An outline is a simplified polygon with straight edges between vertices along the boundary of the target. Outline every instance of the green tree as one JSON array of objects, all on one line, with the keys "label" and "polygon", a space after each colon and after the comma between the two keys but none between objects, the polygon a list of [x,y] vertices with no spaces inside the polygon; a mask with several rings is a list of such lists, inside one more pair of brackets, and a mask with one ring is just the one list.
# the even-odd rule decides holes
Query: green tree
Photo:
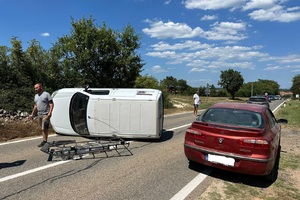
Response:
[{"label": "green tree", "polygon": [[135,86],[133,87],[138,88],[146,88],[159,89],[159,86],[158,81],[155,77],[145,74],[147,75],[142,76],[138,76],[135,82]]},{"label": "green tree", "polygon": [[144,64],[139,56],[135,51],[140,48],[139,35],[135,34],[134,30],[130,25],[126,26],[122,32],[115,31],[107,27],[105,23],[100,27],[94,24],[94,20],[90,17],[88,20],[84,18],[80,20],[71,22],[72,28],[71,33],[58,39],[58,41],[53,48],[52,52],[59,56],[60,65],[63,75],[69,82],[66,84],[76,86],[83,86],[88,85],[92,87],[116,87],[120,88],[129,87],[133,87],[136,79],[139,75]]},{"label": "green tree", "polygon": [[0,78],[1,89],[5,89],[9,83],[10,82],[12,81],[12,78],[9,77],[13,74],[11,74],[9,66],[10,61],[8,60],[10,59],[8,55],[9,55],[10,50],[9,48],[4,46],[0,46],[0,68],[1,80]]},{"label": "green tree", "polygon": [[291,89],[290,89],[293,94],[294,98],[296,94],[300,94],[300,74],[296,75],[295,75],[292,80],[292,85]]},{"label": "green tree", "polygon": [[[3,74],[7,76],[3,78],[6,82],[2,84],[1,93],[1,107],[7,109],[11,111],[23,110],[27,111],[29,107],[32,107],[32,101],[34,92],[32,86],[33,88],[32,82],[34,70],[32,68],[24,51],[23,52],[22,42],[15,37],[11,41],[12,47],[10,53],[7,57],[2,57],[2,62],[4,61],[6,66],[3,65],[4,69],[8,72]],[[2,80],[2,74],[1,75]]]},{"label": "green tree", "polygon": [[166,76],[166,78],[161,81],[161,84],[160,82],[161,87],[166,89],[168,93],[174,93],[174,94],[176,93],[178,84],[177,79],[172,76]]},{"label": "green tree", "polygon": [[243,84],[244,80],[240,72],[236,71],[232,69],[227,69],[229,70],[221,71],[220,80],[218,83],[218,85],[222,86],[223,88],[227,90],[227,91],[231,96],[233,100],[235,96],[235,94],[240,88]]},{"label": "green tree", "polygon": [[210,87],[210,96],[213,97],[217,97],[218,93],[217,89],[216,88],[213,83]]},{"label": "green tree", "polygon": [[0,88],[0,108],[11,109],[12,109],[12,105],[10,94],[10,90],[12,89],[11,85],[13,80],[13,75],[11,71],[10,70],[10,58],[9,56],[10,50],[9,48],[4,46],[0,46],[0,72],[1,76],[0,83],[1,87]]},{"label": "green tree", "polygon": [[33,70],[27,59],[25,52],[23,51],[22,42],[16,38],[13,38],[11,42],[12,46],[10,58],[10,72],[11,72],[13,76],[13,80],[11,80],[13,84],[13,86],[17,87],[21,87],[28,86],[32,85],[32,82],[31,82]]},{"label": "green tree", "polygon": [[254,94],[263,95],[266,93],[270,94],[275,95],[279,94],[279,87],[280,87],[278,83],[272,80],[266,80],[258,79],[258,81],[253,83],[253,92]]},{"label": "green tree", "polygon": [[48,62],[49,58],[49,54],[41,47],[40,43],[36,40],[32,40],[29,42],[29,46],[25,52],[28,64],[30,67],[31,71],[30,80],[32,88],[35,83],[39,82],[46,86],[50,82],[51,84],[52,80],[49,80],[48,74],[49,72]]},{"label": "green tree", "polygon": [[188,85],[186,80],[180,79],[177,81],[177,88],[180,94],[187,95],[189,95],[189,91],[191,90],[191,86]]},{"label": "green tree", "polygon": [[[206,87],[204,86],[200,86],[198,89],[199,92],[199,96],[206,96],[205,91]],[[195,94],[196,89],[194,92]]]}]

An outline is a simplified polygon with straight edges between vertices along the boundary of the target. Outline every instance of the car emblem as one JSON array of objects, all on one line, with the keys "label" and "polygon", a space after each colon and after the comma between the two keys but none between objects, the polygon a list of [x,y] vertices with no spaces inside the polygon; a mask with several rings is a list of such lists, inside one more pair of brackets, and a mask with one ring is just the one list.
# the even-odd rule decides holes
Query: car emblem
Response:
[{"label": "car emblem", "polygon": [[224,138],[219,138],[218,141],[220,145],[221,143],[222,145]]}]

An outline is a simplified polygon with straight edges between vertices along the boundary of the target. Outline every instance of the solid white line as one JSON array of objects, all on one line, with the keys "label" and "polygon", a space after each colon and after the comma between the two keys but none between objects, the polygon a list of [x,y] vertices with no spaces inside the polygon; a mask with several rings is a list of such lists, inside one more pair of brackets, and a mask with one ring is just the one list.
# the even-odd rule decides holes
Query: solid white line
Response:
[{"label": "solid white line", "polygon": [[187,124],[177,127],[166,130],[167,131],[171,131],[182,128],[192,125],[191,124],[190,122],[189,124]]},{"label": "solid white line", "polygon": [[[8,142],[0,143],[0,146],[11,144],[18,143],[26,141],[36,140],[37,139],[41,139],[42,137],[43,136],[38,136],[36,137],[24,139],[13,141]],[[55,135],[57,134],[52,134],[48,136],[48,138],[51,137],[57,136]]]},{"label": "solid white line", "polygon": [[201,174],[199,174],[183,188],[169,200],[182,200],[186,198],[202,181],[203,183],[203,181],[207,176],[208,175],[212,172],[212,170],[211,168],[207,168],[202,171],[206,174],[199,173]]},{"label": "solid white line", "polygon": [[65,161],[61,161],[47,165],[33,169],[22,172],[8,176],[1,178],[0,177],[0,182],[2,182],[16,178],[26,175],[39,171],[50,168],[56,166],[63,164],[64,164],[71,161],[72,160],[67,160]]}]

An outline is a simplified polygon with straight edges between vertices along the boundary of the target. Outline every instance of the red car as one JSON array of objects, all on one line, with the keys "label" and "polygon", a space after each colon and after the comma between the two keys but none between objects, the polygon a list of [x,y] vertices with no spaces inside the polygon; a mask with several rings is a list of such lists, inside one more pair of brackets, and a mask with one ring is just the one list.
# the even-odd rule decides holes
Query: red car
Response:
[{"label": "red car", "polygon": [[280,148],[281,128],[280,123],[288,123],[285,119],[276,120],[271,110],[267,106],[243,103],[217,103],[209,108],[198,117],[187,130],[185,135],[184,148],[185,154],[189,161],[198,163],[234,172],[255,175],[259,175],[271,181],[275,181],[277,177],[277,173],[279,164],[280,152]]}]

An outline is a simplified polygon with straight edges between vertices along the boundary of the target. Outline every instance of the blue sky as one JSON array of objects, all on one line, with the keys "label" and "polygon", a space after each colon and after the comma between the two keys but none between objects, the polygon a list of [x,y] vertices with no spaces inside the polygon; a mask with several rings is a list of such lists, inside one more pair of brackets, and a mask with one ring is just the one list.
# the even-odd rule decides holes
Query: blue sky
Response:
[{"label": "blue sky", "polygon": [[188,85],[195,87],[204,86],[208,83],[217,86],[221,72],[230,68],[240,72],[246,83],[263,79],[276,81],[283,88],[290,88],[292,84],[292,78],[300,73],[300,0],[294,0],[0,0],[0,46],[6,46],[11,47],[11,38],[15,36],[22,42],[25,51],[29,41],[33,39],[38,40],[44,49],[48,50],[56,42],[58,37],[70,34],[71,26],[71,18],[76,20],[92,17],[100,27],[103,21],[112,29],[121,31],[127,25],[131,25],[140,36],[142,45],[138,52],[146,63],[143,69],[142,75],[148,74],[160,80],[168,76],[186,80]]}]

